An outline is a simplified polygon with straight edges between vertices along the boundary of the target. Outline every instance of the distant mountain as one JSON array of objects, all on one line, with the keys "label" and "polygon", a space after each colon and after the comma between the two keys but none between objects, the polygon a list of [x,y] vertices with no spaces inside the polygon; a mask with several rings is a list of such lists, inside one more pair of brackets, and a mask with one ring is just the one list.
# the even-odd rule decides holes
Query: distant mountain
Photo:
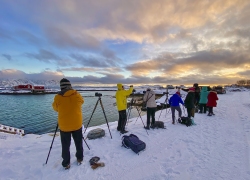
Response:
[{"label": "distant mountain", "polygon": [[7,88],[12,87],[17,85],[26,84],[38,85],[42,85],[50,87],[59,87],[59,81],[53,80],[36,80],[20,79],[7,79],[3,80],[0,80],[0,87],[4,87]]}]

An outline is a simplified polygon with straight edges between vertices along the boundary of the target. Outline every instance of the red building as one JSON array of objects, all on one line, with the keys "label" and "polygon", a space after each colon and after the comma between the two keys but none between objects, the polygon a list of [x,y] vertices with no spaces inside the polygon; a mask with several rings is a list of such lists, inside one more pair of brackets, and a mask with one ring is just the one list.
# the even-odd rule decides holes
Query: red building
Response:
[{"label": "red building", "polygon": [[14,90],[32,90],[33,86],[30,84],[26,84],[28,85],[18,85],[13,87]]},{"label": "red building", "polygon": [[33,92],[44,92],[45,91],[45,87],[42,85],[34,85],[32,89]]},{"label": "red building", "polygon": [[30,90],[32,92],[45,92],[45,87],[42,85],[35,85],[27,84],[25,85],[21,85],[15,86],[14,85],[13,90],[19,91],[17,90],[28,90],[28,91]]}]

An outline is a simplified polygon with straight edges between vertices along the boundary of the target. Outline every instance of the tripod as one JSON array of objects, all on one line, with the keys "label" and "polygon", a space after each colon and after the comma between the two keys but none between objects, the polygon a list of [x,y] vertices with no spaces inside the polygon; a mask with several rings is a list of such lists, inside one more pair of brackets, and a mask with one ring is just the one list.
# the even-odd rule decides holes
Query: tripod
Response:
[{"label": "tripod", "polygon": [[[50,155],[50,154],[53,144],[57,130],[58,130],[58,124],[57,124],[53,137],[52,141],[48,154],[46,161],[43,165],[46,165],[48,161],[48,159]],[[82,137],[89,150],[90,150],[90,149],[87,143],[83,137]]]},{"label": "tripod", "polygon": [[106,115],[104,109],[101,98],[101,94],[99,94],[99,96],[97,97],[99,97],[96,103],[92,113],[89,121],[85,129],[84,133],[85,133],[87,129],[93,115],[95,111],[98,104],[98,102],[100,102],[103,113],[106,121],[106,123],[108,127],[111,138],[112,140],[112,137],[109,126]]},{"label": "tripod", "polygon": [[160,117],[163,109],[164,108],[164,104],[166,104],[166,115],[167,113],[167,104],[169,92],[168,91],[168,87],[166,90],[166,98],[164,102],[159,116],[158,119],[158,121]]},{"label": "tripod", "polygon": [[[131,114],[131,110],[135,100],[134,99],[134,93],[133,96],[131,100],[130,105],[128,109],[128,111],[127,115],[128,113],[127,118],[127,123]],[[142,122],[144,127],[145,127],[145,125],[142,119],[141,114],[138,108],[138,106],[135,106],[136,109]],[[148,135],[149,135],[147,131],[147,129],[145,129]],[[137,122],[138,117],[136,120]]]}]

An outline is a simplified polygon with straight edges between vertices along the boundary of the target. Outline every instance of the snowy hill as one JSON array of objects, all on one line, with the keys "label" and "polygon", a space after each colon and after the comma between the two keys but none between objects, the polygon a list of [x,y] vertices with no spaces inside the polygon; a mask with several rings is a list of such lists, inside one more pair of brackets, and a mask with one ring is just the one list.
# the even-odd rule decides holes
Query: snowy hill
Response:
[{"label": "snowy hill", "polygon": [[59,86],[59,81],[53,80],[36,80],[20,79],[7,79],[3,80],[0,80],[0,87],[10,88],[10,87],[22,84],[27,84],[40,85],[44,85],[50,87],[55,87]]}]

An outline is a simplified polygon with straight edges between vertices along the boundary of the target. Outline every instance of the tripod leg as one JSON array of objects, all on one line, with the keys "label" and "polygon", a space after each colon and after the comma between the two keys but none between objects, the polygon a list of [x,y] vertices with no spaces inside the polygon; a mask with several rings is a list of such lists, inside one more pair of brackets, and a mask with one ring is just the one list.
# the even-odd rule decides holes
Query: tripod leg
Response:
[{"label": "tripod leg", "polygon": [[104,109],[101,99],[100,100],[99,98],[100,102],[104,116],[105,116],[105,118],[109,131],[111,138],[112,140],[112,137],[109,126],[108,122]]},{"label": "tripod leg", "polygon": [[46,160],[45,164],[47,164],[48,160],[52,147],[56,133],[58,129],[58,125],[57,123],[56,129],[54,133],[53,139],[51,144],[49,152]]},{"label": "tripod leg", "polygon": [[[138,112],[140,118],[142,122],[144,127],[145,127],[145,125],[142,119],[141,115],[137,106],[136,107],[136,108]],[[148,135],[149,135],[147,129],[145,129]]]},{"label": "tripod leg", "polygon": [[128,121],[130,117],[133,103],[134,99],[132,97],[130,104],[130,105],[128,109],[127,118],[127,123],[128,125]]},{"label": "tripod leg", "polygon": [[90,118],[88,123],[85,129],[84,133],[85,133],[88,126],[95,111],[97,106],[98,102],[100,99],[98,99],[96,103]]},{"label": "tripod leg", "polygon": [[90,150],[90,149],[86,141],[82,135],[82,138],[87,146],[89,150]]},{"label": "tripod leg", "polygon": [[127,116],[127,123],[126,123],[128,126],[128,121],[130,117],[132,108],[132,107],[131,105],[128,109]]}]

